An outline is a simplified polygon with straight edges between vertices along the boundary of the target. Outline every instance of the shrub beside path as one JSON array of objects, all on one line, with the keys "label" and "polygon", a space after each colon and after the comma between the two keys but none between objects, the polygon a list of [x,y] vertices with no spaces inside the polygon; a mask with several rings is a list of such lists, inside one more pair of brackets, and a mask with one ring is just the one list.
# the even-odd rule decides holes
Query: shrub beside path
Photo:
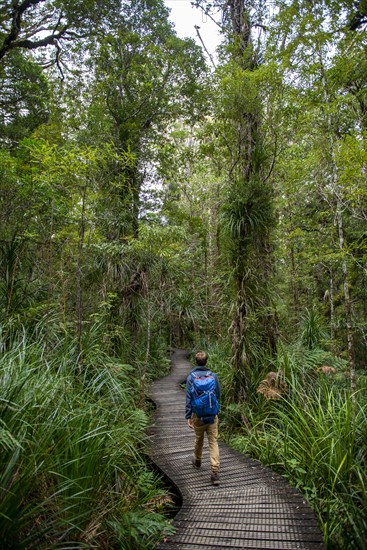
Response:
[{"label": "shrub beside path", "polygon": [[185,418],[185,395],[180,385],[186,378],[191,368],[185,349],[172,352],[172,369],[170,375],[156,381],[152,387],[151,396],[157,406],[153,424],[149,427],[150,441],[150,456],[155,463],[171,480],[182,496],[182,506],[174,520],[175,534],[159,544],[156,549],[199,550],[238,548],[248,549],[319,550],[324,548],[321,533],[311,509],[300,493],[289,485],[286,480],[254,460],[248,458],[220,442],[221,465],[219,486],[212,486],[210,482],[210,466],[207,440],[204,447],[203,462],[200,469],[195,469],[192,465],[194,434],[188,427]]}]

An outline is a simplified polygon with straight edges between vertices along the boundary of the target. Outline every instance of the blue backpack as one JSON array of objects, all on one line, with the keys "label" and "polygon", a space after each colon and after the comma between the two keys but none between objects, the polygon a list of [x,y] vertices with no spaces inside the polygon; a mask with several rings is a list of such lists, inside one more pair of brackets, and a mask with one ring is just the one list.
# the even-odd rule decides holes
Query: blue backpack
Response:
[{"label": "blue backpack", "polygon": [[198,375],[196,372],[192,373],[192,384],[190,388],[192,409],[194,413],[198,416],[203,423],[213,423],[215,417],[219,412],[220,406],[215,392],[216,386],[215,377],[211,371],[207,371],[204,375]]}]

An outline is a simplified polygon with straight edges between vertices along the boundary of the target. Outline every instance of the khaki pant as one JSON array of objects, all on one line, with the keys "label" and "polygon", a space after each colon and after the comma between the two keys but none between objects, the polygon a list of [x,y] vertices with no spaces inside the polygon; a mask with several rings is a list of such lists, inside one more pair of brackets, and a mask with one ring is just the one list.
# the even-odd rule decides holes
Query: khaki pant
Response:
[{"label": "khaki pant", "polygon": [[194,458],[198,460],[202,460],[202,455],[205,431],[207,433],[211,466],[212,472],[218,472],[220,464],[219,449],[217,441],[218,433],[218,416],[216,416],[213,424],[204,424],[196,414],[193,414],[193,423],[195,435],[195,439]]}]

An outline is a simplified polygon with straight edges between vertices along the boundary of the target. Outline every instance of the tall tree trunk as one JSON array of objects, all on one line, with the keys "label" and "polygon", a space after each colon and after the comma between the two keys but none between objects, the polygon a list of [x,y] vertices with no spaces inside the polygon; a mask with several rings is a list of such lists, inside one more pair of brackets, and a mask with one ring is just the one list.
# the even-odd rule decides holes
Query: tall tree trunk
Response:
[{"label": "tall tree trunk", "polygon": [[299,291],[297,279],[297,272],[295,258],[294,244],[292,241],[290,248],[291,272],[291,285],[292,289],[293,309],[293,322],[296,323],[298,322],[300,317],[299,298]]},{"label": "tall tree trunk", "polygon": [[148,368],[151,345],[151,327],[152,315],[150,298],[149,285],[148,274],[145,272],[142,276],[142,284],[143,290],[145,294],[147,303],[147,316],[146,339],[146,343],[145,358],[143,367],[143,371],[140,378],[140,395],[139,408],[145,410],[146,406],[145,391],[145,387],[146,373]]},{"label": "tall tree trunk", "polygon": [[330,272],[329,291],[330,316],[330,330],[331,348],[331,352],[334,353],[335,343],[335,318],[334,295],[334,278],[333,269],[331,268],[330,267],[329,274]]},{"label": "tall tree trunk", "polygon": [[[271,195],[262,176],[264,168],[259,161],[261,145],[260,110],[261,105],[254,106],[254,101],[250,101],[232,120],[238,137],[234,148],[237,152],[229,173],[230,184],[234,191],[231,199],[241,224],[241,228],[232,233],[232,241],[233,251],[232,255],[233,277],[236,288],[234,314],[231,326],[233,357],[233,364],[241,379],[243,395],[247,394],[248,369],[253,369],[256,363],[255,350],[252,345],[255,339],[264,348],[275,348],[274,318],[269,315],[270,305],[268,282],[272,269],[271,249],[269,237],[270,219],[271,215],[262,217],[265,203],[269,208],[267,214],[271,211]],[[233,60],[244,73],[255,71],[259,64],[258,55],[252,45],[250,10],[252,3],[246,0],[228,0],[227,4],[234,45],[233,50]],[[265,198],[262,202],[257,199],[261,196]],[[253,231],[254,223],[259,225]],[[252,95],[257,95],[255,90]]]},{"label": "tall tree trunk", "polygon": [[80,367],[82,350],[83,316],[83,307],[82,284],[82,261],[84,241],[85,231],[85,219],[86,201],[87,185],[84,185],[82,192],[81,217],[80,224],[78,248],[77,265],[77,330],[78,354],[79,372],[81,371]]},{"label": "tall tree trunk", "polygon": [[[352,310],[349,287],[348,276],[348,268],[346,260],[343,259],[342,264],[343,282],[344,304],[346,322],[347,332],[348,355],[350,374],[350,384],[352,395],[356,392],[356,374],[354,354],[354,337],[353,333]],[[337,205],[336,217],[337,221],[339,240],[339,247],[343,255],[345,252],[344,235],[342,211],[339,199]]]},{"label": "tall tree trunk", "polygon": [[49,263],[48,285],[47,290],[47,302],[46,325],[45,344],[46,350],[48,350],[49,344],[49,329],[50,319],[51,299],[53,287],[52,289],[53,265],[53,246],[52,242],[53,236],[53,227],[54,205],[54,201],[52,198],[51,213],[50,230],[48,247]]},{"label": "tall tree trunk", "polygon": [[[326,115],[331,163],[331,175],[332,189],[334,197],[335,211],[335,215],[338,233],[338,243],[340,251],[343,257],[342,262],[343,287],[345,316],[347,331],[347,337],[348,355],[350,378],[350,387],[353,396],[356,390],[356,381],[354,343],[352,315],[352,308],[350,296],[348,269],[348,265],[345,256],[345,242],[343,222],[342,207],[340,196],[340,189],[334,149],[335,145],[335,134],[333,128],[330,110],[329,108]],[[321,47],[318,47],[318,53],[321,70],[323,90],[325,105],[330,105],[330,101],[324,67],[324,62]],[[324,189],[321,190],[324,195]]]},{"label": "tall tree trunk", "polygon": [[6,263],[7,261],[5,278],[6,280],[6,293],[7,297],[6,302],[6,315],[9,315],[11,313],[14,296],[14,292],[16,281],[16,276],[18,265],[20,261],[20,254],[23,246],[17,244],[16,237],[15,234],[13,238],[6,248]]}]

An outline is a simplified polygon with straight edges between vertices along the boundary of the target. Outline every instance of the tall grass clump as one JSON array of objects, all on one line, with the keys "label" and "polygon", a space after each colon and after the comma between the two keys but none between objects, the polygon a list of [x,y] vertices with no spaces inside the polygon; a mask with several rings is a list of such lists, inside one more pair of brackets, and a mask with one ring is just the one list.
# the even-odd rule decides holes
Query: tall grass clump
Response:
[{"label": "tall grass clump", "polygon": [[97,348],[76,368],[73,343],[60,341],[47,351],[41,339],[30,339],[24,331],[2,347],[0,362],[0,447],[1,451],[0,478],[0,549],[96,548],[151,548],[170,527],[160,509],[168,499],[157,478],[148,468],[142,451],[147,420],[145,412],[137,407],[139,399],[139,383],[132,368],[106,356]]},{"label": "tall grass clump", "polygon": [[[365,390],[361,389],[353,398],[350,394],[345,374],[337,371],[346,365],[319,348],[281,348],[274,364],[267,366],[268,370],[282,371],[288,386],[288,393],[276,400],[266,400],[258,394],[242,407],[246,412],[246,420],[241,427],[227,432],[226,436],[230,443],[239,450],[257,458],[289,479],[290,483],[299,488],[312,505],[321,525],[328,548],[344,550],[361,550],[366,548],[367,532],[367,403]],[[331,365],[336,369],[336,374],[324,374],[317,368],[324,364]]]}]

